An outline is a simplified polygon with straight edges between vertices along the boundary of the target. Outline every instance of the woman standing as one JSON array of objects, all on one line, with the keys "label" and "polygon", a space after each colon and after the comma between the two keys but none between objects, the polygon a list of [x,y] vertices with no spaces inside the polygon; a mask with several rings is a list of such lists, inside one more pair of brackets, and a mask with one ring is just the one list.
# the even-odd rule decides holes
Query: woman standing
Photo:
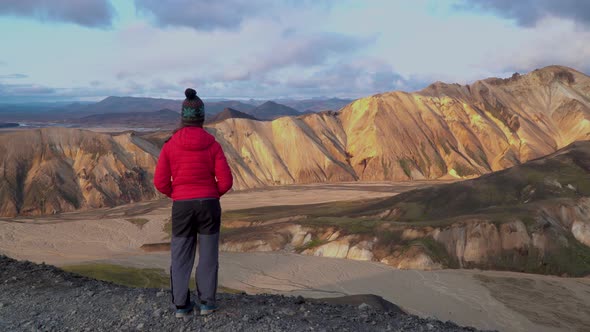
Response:
[{"label": "woman standing", "polygon": [[220,197],[230,190],[233,184],[233,178],[222,148],[215,138],[203,129],[205,117],[204,104],[195,91],[189,88],[185,92],[186,98],[182,105],[181,126],[164,145],[161,151],[154,177],[154,184],[160,192],[173,199],[172,216],[171,263],[171,276],[172,300],[176,307],[176,317],[182,318],[191,315],[197,304],[190,299],[189,283],[191,272],[194,264],[197,241],[199,244],[199,262],[196,270],[197,290],[200,313],[204,315],[212,313],[217,309],[215,298],[217,288],[218,270],[219,237],[221,217]]}]

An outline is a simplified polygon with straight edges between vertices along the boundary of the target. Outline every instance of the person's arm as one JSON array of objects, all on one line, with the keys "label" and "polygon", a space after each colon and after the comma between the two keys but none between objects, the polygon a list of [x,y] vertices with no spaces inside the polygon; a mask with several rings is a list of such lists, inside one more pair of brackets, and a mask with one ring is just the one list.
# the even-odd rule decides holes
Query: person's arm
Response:
[{"label": "person's arm", "polygon": [[232,188],[233,184],[233,177],[229,166],[221,145],[216,141],[213,148],[215,175],[217,180],[217,184],[219,195],[222,196],[226,193]]},{"label": "person's arm", "polygon": [[167,144],[164,144],[160,154],[154,175],[154,184],[157,190],[166,196],[171,197],[172,191],[171,171],[169,162]]}]

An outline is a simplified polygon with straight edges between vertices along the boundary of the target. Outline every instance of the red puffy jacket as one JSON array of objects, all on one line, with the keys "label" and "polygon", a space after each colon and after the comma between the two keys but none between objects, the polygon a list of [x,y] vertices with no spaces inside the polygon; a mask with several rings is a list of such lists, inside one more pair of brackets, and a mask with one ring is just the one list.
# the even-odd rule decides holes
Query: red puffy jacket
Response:
[{"label": "red puffy jacket", "polygon": [[219,198],[231,189],[233,182],[233,177],[222,148],[215,138],[203,129],[198,127],[185,127],[176,132],[164,145],[161,151],[154,176],[154,185],[162,193],[174,200],[179,200],[205,198]]}]

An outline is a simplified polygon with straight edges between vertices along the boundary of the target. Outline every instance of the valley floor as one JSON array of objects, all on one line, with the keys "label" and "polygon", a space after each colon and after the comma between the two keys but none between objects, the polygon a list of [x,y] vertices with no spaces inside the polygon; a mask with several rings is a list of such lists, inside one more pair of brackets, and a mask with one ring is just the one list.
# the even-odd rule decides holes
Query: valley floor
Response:
[{"label": "valley floor", "polygon": [[[419,271],[394,269],[379,263],[305,256],[281,252],[268,253],[223,253],[221,257],[220,282],[223,286],[253,293],[270,293],[296,295],[308,297],[327,297],[354,294],[377,294],[398,305],[410,313],[442,320],[451,320],[461,325],[505,331],[587,331],[590,324],[590,278],[577,279],[503,272],[466,270]],[[133,204],[116,208],[66,214],[51,217],[6,219],[0,220],[0,253],[11,257],[64,266],[83,262],[106,262],[137,267],[155,267],[168,270],[169,258],[167,253],[145,253],[139,249],[143,244],[163,242],[168,238],[164,228],[170,213],[168,200]],[[224,198],[222,203],[225,211],[261,206],[295,205],[335,201],[364,199],[388,196],[407,190],[433,183],[417,183],[387,184],[344,184],[297,186],[233,193]]]}]

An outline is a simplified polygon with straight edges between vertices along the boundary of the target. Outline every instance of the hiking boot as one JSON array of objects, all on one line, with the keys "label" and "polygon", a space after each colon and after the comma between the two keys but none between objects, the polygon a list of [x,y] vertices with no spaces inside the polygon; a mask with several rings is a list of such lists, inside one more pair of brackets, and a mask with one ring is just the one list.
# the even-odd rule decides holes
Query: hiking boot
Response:
[{"label": "hiking boot", "polygon": [[200,315],[209,315],[213,313],[218,310],[218,306],[216,305],[211,305],[201,304],[200,307]]},{"label": "hiking boot", "polygon": [[196,305],[195,302],[191,302],[186,308],[177,308],[175,313],[175,317],[178,318],[184,318],[192,316],[195,310]]}]

